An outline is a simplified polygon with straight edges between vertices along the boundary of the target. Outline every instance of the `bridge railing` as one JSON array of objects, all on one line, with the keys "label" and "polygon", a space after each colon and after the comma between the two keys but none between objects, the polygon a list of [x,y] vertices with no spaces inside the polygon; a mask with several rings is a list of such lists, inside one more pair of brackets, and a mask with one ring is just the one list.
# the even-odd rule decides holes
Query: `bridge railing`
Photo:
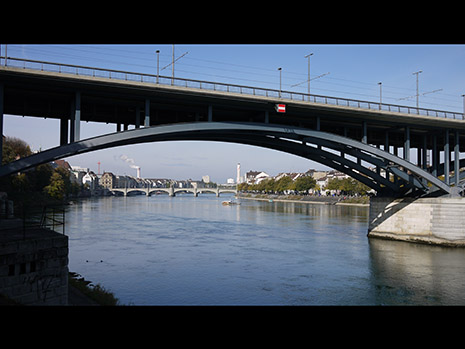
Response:
[{"label": "bridge railing", "polygon": [[329,96],[310,94],[298,92],[241,85],[182,78],[117,70],[59,63],[9,57],[5,58],[0,56],[0,65],[3,59],[3,65],[45,71],[87,76],[99,77],[120,80],[167,85],[190,88],[194,88],[217,91],[286,99],[300,101],[307,101],[322,104],[352,107],[364,109],[385,111],[430,116],[452,119],[456,119],[465,120],[464,113],[391,104]]}]

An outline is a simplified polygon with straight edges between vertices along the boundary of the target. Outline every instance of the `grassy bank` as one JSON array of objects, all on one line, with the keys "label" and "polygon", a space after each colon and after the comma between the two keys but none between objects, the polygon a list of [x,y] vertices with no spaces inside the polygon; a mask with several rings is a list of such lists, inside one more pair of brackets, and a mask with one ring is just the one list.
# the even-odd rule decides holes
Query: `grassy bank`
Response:
[{"label": "grassy bank", "polygon": [[99,284],[93,286],[91,281],[86,280],[77,273],[70,272],[68,280],[70,287],[73,287],[79,291],[80,293],[99,305],[106,306],[111,306],[120,305],[119,300],[115,297],[113,293],[107,290]]}]

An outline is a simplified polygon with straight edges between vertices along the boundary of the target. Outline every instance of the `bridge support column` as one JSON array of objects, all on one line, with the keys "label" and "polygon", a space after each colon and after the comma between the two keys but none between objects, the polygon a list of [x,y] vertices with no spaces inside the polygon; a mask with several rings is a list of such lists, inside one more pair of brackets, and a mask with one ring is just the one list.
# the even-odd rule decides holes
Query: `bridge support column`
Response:
[{"label": "bridge support column", "polygon": [[363,121],[362,126],[362,143],[368,144],[367,143],[367,122],[365,121]]},{"label": "bridge support column", "polygon": [[213,118],[212,113],[212,105],[209,105],[208,108],[208,122],[212,122],[212,116]]},{"label": "bridge support column", "polygon": [[405,130],[404,148],[403,151],[403,158],[408,161],[410,161],[410,127],[406,125]]},{"label": "bridge support column", "polygon": [[450,167],[449,169],[450,161],[450,157],[449,138],[449,130],[446,130],[445,133],[444,153],[444,177],[445,183],[449,185],[450,183],[449,179],[449,175]]},{"label": "bridge support column", "polygon": [[427,151],[428,153],[427,144],[427,136],[425,135],[423,136],[422,153],[422,168],[426,170],[427,168]]},{"label": "bridge support column", "polygon": [[438,166],[439,162],[439,151],[437,147],[437,136],[435,135],[433,135],[433,140],[432,159],[432,175],[436,177],[437,177]]},{"label": "bridge support column", "polygon": [[138,105],[136,108],[136,113],[135,128],[140,128],[140,108]]},{"label": "bridge support column", "polygon": [[3,113],[4,95],[4,88],[3,84],[0,83],[0,167],[2,163],[3,143],[3,121],[4,117]]},{"label": "bridge support column", "polygon": [[369,218],[368,237],[379,238],[430,244],[465,247],[465,231],[463,227],[465,223],[465,217],[462,213],[465,208],[465,197],[413,198],[402,198],[398,199],[383,197],[374,197],[370,199],[370,211]]},{"label": "bridge support column", "polygon": [[454,155],[454,172],[455,182],[455,186],[458,186],[459,180],[460,161],[459,142],[459,132],[457,131],[455,131],[455,136]]},{"label": "bridge support column", "polygon": [[145,101],[145,112],[144,127],[149,127],[150,125],[150,101],[151,100],[147,99]]},{"label": "bridge support column", "polygon": [[64,116],[60,118],[60,146],[68,144],[68,117]]},{"label": "bridge support column", "polygon": [[73,125],[74,123],[74,138],[75,139],[71,140],[75,142],[80,140],[80,130],[81,110],[81,95],[80,91],[76,91],[75,98],[75,103],[74,120]]}]

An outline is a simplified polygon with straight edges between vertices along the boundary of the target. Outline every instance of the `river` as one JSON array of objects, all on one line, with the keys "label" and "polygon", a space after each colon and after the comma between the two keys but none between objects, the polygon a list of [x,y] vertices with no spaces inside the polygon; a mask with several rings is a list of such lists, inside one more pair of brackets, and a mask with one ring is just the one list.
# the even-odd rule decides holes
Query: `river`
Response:
[{"label": "river", "polygon": [[238,200],[242,205],[224,206],[220,202],[234,198],[223,193],[220,198],[210,194],[201,194],[196,198],[191,193],[172,197],[165,195],[93,198],[80,200],[66,208],[66,233],[69,237],[69,269],[113,292],[123,305],[465,305],[465,249],[459,249],[367,238],[368,207],[361,207]]}]

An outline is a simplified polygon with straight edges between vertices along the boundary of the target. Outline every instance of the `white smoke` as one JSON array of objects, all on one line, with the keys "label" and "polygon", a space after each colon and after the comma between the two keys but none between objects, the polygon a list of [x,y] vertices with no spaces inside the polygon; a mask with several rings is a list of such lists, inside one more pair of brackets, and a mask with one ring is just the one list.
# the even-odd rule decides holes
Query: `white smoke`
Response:
[{"label": "white smoke", "polygon": [[140,169],[140,166],[135,165],[135,161],[127,156],[128,155],[120,155],[119,159],[120,158],[123,162],[124,161],[129,164],[130,167],[134,169]]}]

